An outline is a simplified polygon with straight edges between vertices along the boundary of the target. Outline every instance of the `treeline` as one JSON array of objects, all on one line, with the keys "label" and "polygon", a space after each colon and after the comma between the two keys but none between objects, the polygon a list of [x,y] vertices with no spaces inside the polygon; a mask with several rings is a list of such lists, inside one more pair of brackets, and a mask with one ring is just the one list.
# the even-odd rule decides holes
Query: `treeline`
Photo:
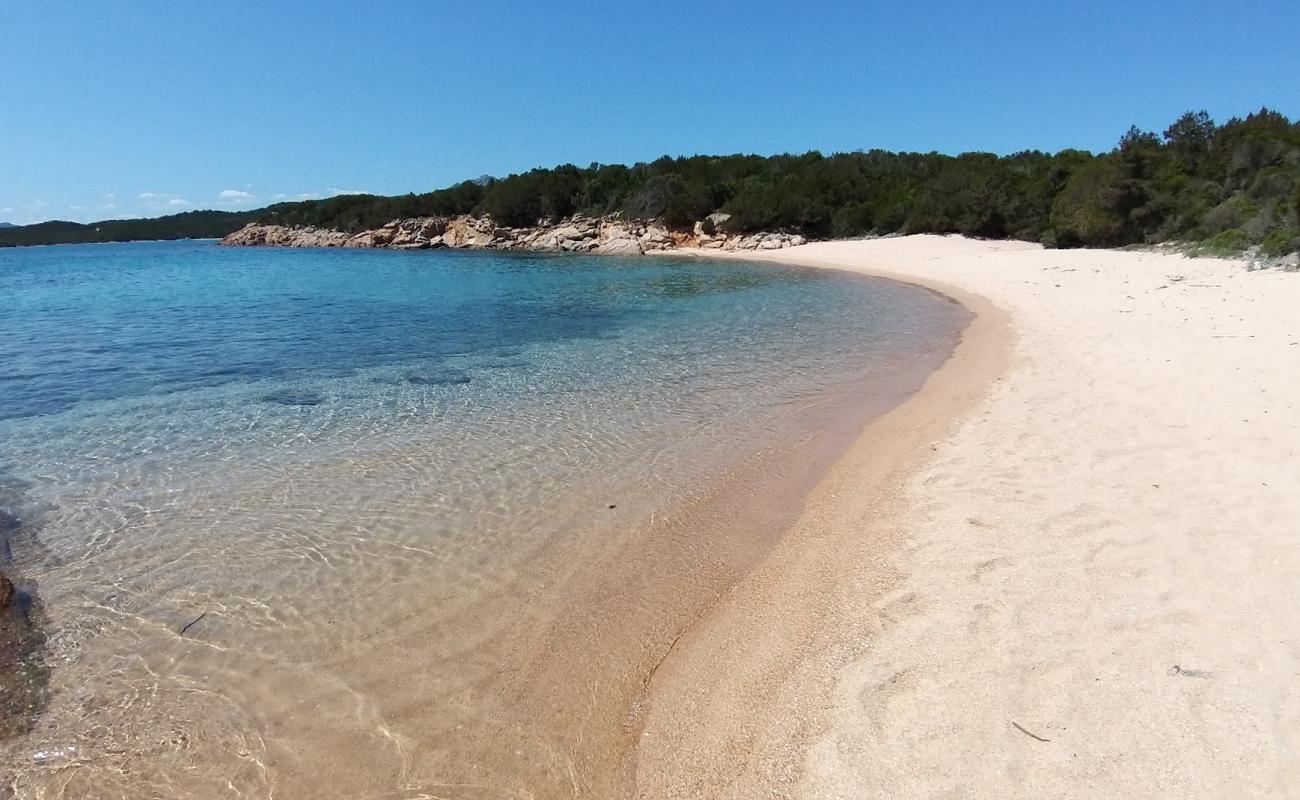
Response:
[{"label": "treeline", "polygon": [[262,212],[191,211],[184,213],[149,219],[110,220],[83,224],[65,221],[51,221],[31,225],[0,228],[0,247],[9,246],[183,239],[188,238],[219,238],[255,220]]},{"label": "treeline", "polygon": [[[519,227],[578,214],[658,218],[671,227],[687,228],[718,211],[731,215],[723,225],[734,232],[773,231],[799,232],[813,239],[897,233],[959,233],[982,238],[1017,238],[1056,247],[1109,246],[1176,241],[1206,242],[1216,249],[1233,250],[1258,245],[1270,256],[1300,249],[1300,124],[1275,111],[1263,110],[1218,125],[1203,112],[1185,114],[1160,133],[1130,129],[1112,151],[1097,155],[1082,150],[1026,151],[1010,155],[867,152],[824,154],[663,158],[630,166],[593,164],[585,168],[569,165],[462,183],[432,192],[391,197],[360,195],[274,205],[248,215],[230,215],[180,229],[186,215],[157,219],[94,224],[99,238],[83,238],[91,225],[68,231],[66,241],[224,235],[254,216],[259,222],[324,227],[350,232],[373,228],[402,217],[489,214],[501,224]],[[31,227],[0,231],[0,244],[28,235]]]},{"label": "treeline", "polygon": [[665,158],[632,166],[593,164],[585,169],[570,165],[460,184],[439,191],[395,197],[351,196],[272,206],[260,217],[261,221],[358,231],[401,217],[487,213],[504,225],[523,226],[580,213],[659,218],[671,226],[686,227],[718,211],[731,215],[725,226],[735,231],[783,230],[818,238],[926,232],[1038,241],[1053,247],[1111,246],[1168,241],[1206,241],[1224,250],[1259,245],[1274,255],[1300,249],[1300,126],[1278,112],[1264,110],[1218,125],[1203,112],[1185,114],[1160,134],[1131,128],[1110,153],[1027,151],[1001,157],[986,153],[950,155],[874,151],[834,154]]}]

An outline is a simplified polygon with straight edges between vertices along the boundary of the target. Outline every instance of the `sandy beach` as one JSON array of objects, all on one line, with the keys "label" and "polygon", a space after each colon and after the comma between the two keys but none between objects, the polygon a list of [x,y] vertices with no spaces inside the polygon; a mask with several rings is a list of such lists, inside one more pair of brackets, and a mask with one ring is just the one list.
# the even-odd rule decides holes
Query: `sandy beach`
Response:
[{"label": "sandy beach", "polygon": [[928,286],[961,301],[979,315],[952,358],[916,396],[867,428],[808,498],[796,525],[768,558],[680,640],[653,678],[644,725],[627,769],[626,792],[639,797],[1300,797],[1300,479],[1298,402],[1300,398],[1300,275],[1246,269],[1242,262],[1143,252],[1041,249],[1038,245],[918,236],[807,245],[757,257],[883,275]]}]

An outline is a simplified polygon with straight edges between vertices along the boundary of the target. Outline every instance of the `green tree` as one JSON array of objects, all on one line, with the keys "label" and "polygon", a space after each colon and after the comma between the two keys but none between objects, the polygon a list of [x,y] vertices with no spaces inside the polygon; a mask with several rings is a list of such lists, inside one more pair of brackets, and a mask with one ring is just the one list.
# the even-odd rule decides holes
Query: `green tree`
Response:
[{"label": "green tree", "polygon": [[1126,221],[1119,209],[1126,179],[1121,166],[1112,158],[1099,158],[1075,171],[1066,185],[1053,202],[1050,219],[1059,246],[1067,247],[1088,246],[1109,246],[1123,243]]}]

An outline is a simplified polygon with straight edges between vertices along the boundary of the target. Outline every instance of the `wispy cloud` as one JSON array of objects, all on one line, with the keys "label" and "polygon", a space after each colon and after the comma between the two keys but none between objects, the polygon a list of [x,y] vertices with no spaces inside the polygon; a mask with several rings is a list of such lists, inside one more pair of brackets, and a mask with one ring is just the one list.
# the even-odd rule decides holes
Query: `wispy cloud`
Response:
[{"label": "wispy cloud", "polygon": [[256,196],[249,192],[233,189],[227,189],[219,192],[219,202],[228,205],[236,205],[250,203],[256,200]]},{"label": "wispy cloud", "polygon": [[[174,213],[178,210],[193,207],[194,203],[173,193],[148,191],[139,193],[135,196],[140,201],[140,205],[146,212],[155,213]],[[116,206],[111,201],[107,206]]]},{"label": "wispy cloud", "polygon": [[[352,189],[337,187],[329,187],[321,191],[307,191],[295,193],[279,192],[270,195],[270,201],[303,200],[309,200],[322,199],[335,196],[346,195],[372,194],[370,190],[358,189]],[[223,197],[227,193],[223,192]]]}]

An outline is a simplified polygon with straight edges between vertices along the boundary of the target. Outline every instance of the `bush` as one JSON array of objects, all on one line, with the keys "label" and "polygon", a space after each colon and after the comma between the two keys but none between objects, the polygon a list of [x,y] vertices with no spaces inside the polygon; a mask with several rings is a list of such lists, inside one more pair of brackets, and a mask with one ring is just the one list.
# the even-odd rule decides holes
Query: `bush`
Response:
[{"label": "bush", "polygon": [[1118,165],[1110,159],[1100,158],[1086,165],[1075,172],[1053,203],[1049,220],[1056,233],[1056,242],[1058,247],[1091,246],[1111,246],[1127,243],[1124,236],[1126,220],[1121,210],[1123,175]]},{"label": "bush", "polygon": [[1260,250],[1263,255],[1274,258],[1283,256],[1293,252],[1300,251],[1300,232],[1278,228],[1267,235],[1261,244]]},{"label": "bush", "polygon": [[873,221],[872,207],[867,203],[855,203],[844,207],[835,212],[832,221],[832,236],[843,238],[859,236],[869,233],[872,229]]},{"label": "bush", "polygon": [[1203,249],[1210,254],[1227,256],[1241,253],[1251,245],[1249,239],[1241,230],[1224,230],[1203,244]]},{"label": "bush", "polygon": [[1205,213],[1200,227],[1203,234],[1211,237],[1223,232],[1239,228],[1258,213],[1258,209],[1248,200],[1242,196],[1235,196],[1227,199]]}]

